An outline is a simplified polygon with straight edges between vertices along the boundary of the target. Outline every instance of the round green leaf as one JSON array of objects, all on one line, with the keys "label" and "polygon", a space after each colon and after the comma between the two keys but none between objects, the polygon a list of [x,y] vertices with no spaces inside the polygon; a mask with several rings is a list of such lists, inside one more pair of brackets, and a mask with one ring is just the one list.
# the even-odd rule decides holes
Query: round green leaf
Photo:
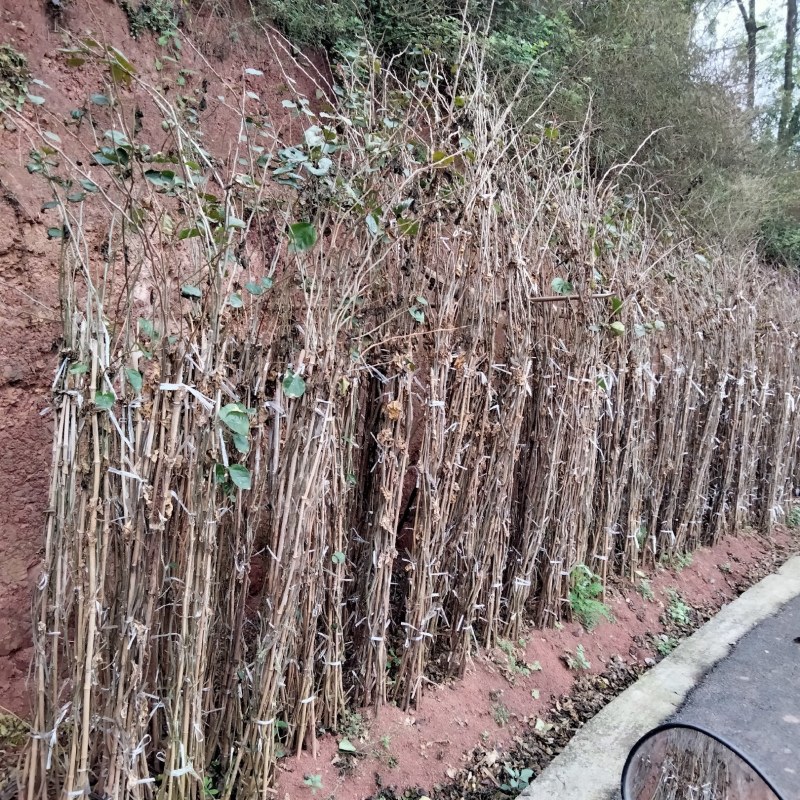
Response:
[{"label": "round green leaf", "polygon": [[250,447],[250,443],[248,437],[235,432],[232,437],[233,438],[233,442],[236,448],[240,453],[245,454],[249,452]]},{"label": "round green leaf", "polygon": [[300,222],[289,225],[290,252],[300,252],[308,250],[316,243],[317,237],[316,229],[309,223],[305,222]]},{"label": "round green leaf", "polygon": [[191,285],[184,285],[181,289],[181,296],[188,298],[198,299],[202,297],[202,292],[198,287]]},{"label": "round green leaf", "polygon": [[103,410],[107,410],[113,407],[115,400],[114,394],[110,392],[97,392],[95,395],[95,403],[96,407]]},{"label": "round green leaf", "polygon": [[425,321],[425,317],[424,313],[422,309],[415,305],[408,309],[409,313],[418,323],[422,323]]},{"label": "round green leaf", "polygon": [[332,562],[337,565],[343,564],[345,560],[345,554],[341,551],[336,551],[332,556]]},{"label": "round green leaf", "polygon": [[574,289],[573,285],[568,281],[560,277],[555,277],[551,283],[552,290],[558,295],[567,296],[573,293]]},{"label": "round green leaf", "polygon": [[232,293],[229,297],[229,303],[231,307],[237,309],[243,307],[243,301],[241,295],[237,293]]},{"label": "round green leaf", "polygon": [[301,398],[305,392],[306,386],[305,382],[301,376],[289,370],[283,380],[282,385],[283,392],[287,397],[294,398]]},{"label": "round green leaf", "polygon": [[230,465],[228,470],[230,478],[234,485],[243,490],[250,490],[252,484],[250,471],[245,466],[238,464]]},{"label": "round green leaf", "polygon": [[143,385],[143,378],[141,374],[138,370],[131,368],[125,368],[125,374],[129,382],[136,393],[140,393]]},{"label": "round green leaf", "polygon": [[343,752],[353,753],[357,752],[356,748],[347,738],[343,738],[339,743],[338,749]]},{"label": "round green leaf", "polygon": [[234,433],[245,437],[249,434],[250,424],[249,416],[246,409],[242,404],[236,403],[231,403],[221,408],[219,414],[220,420]]},{"label": "round green leaf", "polygon": [[610,328],[613,334],[619,336],[625,334],[625,328],[624,324],[618,321],[610,323]]}]

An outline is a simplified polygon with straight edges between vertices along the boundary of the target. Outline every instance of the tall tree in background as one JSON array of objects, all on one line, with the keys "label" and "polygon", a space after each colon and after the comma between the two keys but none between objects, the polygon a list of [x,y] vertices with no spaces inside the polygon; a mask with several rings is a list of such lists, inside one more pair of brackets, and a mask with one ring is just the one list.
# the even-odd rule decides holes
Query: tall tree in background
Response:
[{"label": "tall tree in background", "polygon": [[794,65],[798,15],[797,8],[797,0],[787,0],[786,33],[784,64],[784,73],[779,122],[778,139],[782,144],[790,144],[797,134],[797,118],[800,114],[800,103],[796,115],[792,115],[792,106],[794,86]]},{"label": "tall tree in background", "polygon": [[743,19],[747,38],[747,106],[751,111],[755,105],[755,93],[757,58],[757,34],[767,26],[758,26],[756,19],[755,0],[749,0],[749,6],[745,6],[744,0],[736,0]]}]

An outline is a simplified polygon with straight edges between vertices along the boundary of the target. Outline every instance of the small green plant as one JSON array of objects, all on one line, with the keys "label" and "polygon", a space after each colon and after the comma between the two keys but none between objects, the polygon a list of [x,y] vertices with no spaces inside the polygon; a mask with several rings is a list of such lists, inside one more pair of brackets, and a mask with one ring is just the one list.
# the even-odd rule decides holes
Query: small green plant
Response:
[{"label": "small green plant", "polygon": [[650,581],[646,578],[642,578],[637,585],[637,590],[645,601],[651,602],[654,601],[655,597]]},{"label": "small green plant", "polygon": [[504,771],[508,777],[506,781],[500,785],[501,790],[508,793],[513,792],[518,793],[527,788],[533,775],[533,770],[529,768],[519,769],[513,767],[508,764],[504,764]]},{"label": "small green plant", "polygon": [[26,98],[30,74],[25,56],[18,52],[8,44],[2,44],[0,48],[0,113],[10,109],[20,110]]},{"label": "small green plant", "polygon": [[679,643],[677,638],[662,633],[658,638],[656,645],[656,649],[660,655],[665,656],[672,652]]},{"label": "small green plant", "polygon": [[692,610],[690,606],[686,604],[675,590],[670,590],[669,594],[670,600],[667,612],[669,619],[675,623],[682,626],[687,626],[691,624],[691,614]]},{"label": "small green plant", "polygon": [[304,776],[304,784],[312,790],[312,794],[316,794],[316,791],[323,788],[322,778],[320,774],[311,774]]},{"label": "small green plant", "polygon": [[[499,639],[497,645],[498,647],[506,657],[507,663],[505,666],[508,676],[512,683],[515,676],[529,677],[533,671],[541,671],[541,664],[537,661],[528,663],[522,660],[513,642],[503,639]],[[524,640],[520,640],[520,647],[524,647],[525,643]]]},{"label": "small green plant", "polygon": [[356,711],[344,710],[339,721],[338,732],[347,738],[352,740],[365,739],[367,732],[367,728],[363,715]]},{"label": "small green plant", "polygon": [[793,528],[800,528],[800,504],[790,509],[787,515],[786,519],[786,523],[788,527]]},{"label": "small green plant", "polygon": [[181,45],[178,30],[178,15],[173,0],[143,0],[137,5],[131,0],[123,0],[120,4],[127,17],[130,31],[132,38],[138,38],[145,32],[149,31],[158,37],[159,44],[165,47],[171,45],[176,51],[180,51]]},{"label": "small green plant", "polygon": [[493,716],[496,723],[499,727],[503,727],[510,721],[510,713],[507,707],[502,703],[495,703],[493,706]]},{"label": "small green plant", "polygon": [[607,606],[596,598],[602,595],[603,586],[599,577],[582,563],[573,568],[570,574],[571,589],[569,595],[569,603],[573,613],[585,628],[590,631],[603,619],[613,622],[614,618]]},{"label": "small green plant", "polygon": [[661,557],[661,563],[666,566],[671,568],[679,572],[693,563],[693,556],[691,552],[684,552],[682,553],[664,553]]},{"label": "small green plant", "polygon": [[219,795],[219,791],[213,784],[211,776],[206,776],[203,780],[203,798],[215,798]]},{"label": "small green plant", "polygon": [[565,660],[569,669],[577,671],[587,670],[591,668],[591,664],[586,657],[583,645],[579,644],[576,648],[574,655],[568,650],[565,656]]}]

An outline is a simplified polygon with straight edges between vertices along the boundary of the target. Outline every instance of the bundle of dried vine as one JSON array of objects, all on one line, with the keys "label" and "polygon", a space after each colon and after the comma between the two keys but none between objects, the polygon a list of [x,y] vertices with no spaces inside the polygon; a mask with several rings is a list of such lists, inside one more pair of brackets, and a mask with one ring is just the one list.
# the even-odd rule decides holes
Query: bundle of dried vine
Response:
[{"label": "bundle of dried vine", "polygon": [[[111,797],[201,798],[210,786],[228,797],[266,797],[279,752],[313,744],[318,731],[334,727],[345,705],[418,702],[426,671],[434,660],[458,674],[476,647],[517,632],[526,616],[544,625],[564,616],[571,571],[580,564],[605,577],[714,540],[725,531],[776,519],[800,468],[798,307],[784,278],[764,274],[752,258],[697,252],[691,240],[659,233],[633,204],[618,200],[609,176],[593,176],[583,140],[564,143],[543,119],[515,128],[509,109],[496,106],[469,44],[454,80],[436,63],[402,81],[367,51],[341,69],[340,106],[324,115],[303,98],[292,98],[306,129],[295,141],[279,141],[264,119],[242,107],[240,146],[226,169],[203,150],[186,119],[116,52],[89,42],[76,47],[82,57],[108,65],[115,80],[106,119],[94,119],[100,167],[78,167],[79,137],[64,129],[59,154],[39,153],[63,214],[64,355],[54,383],[55,436],[44,571],[37,600],[35,729],[26,769],[27,798],[92,791]],[[126,85],[148,98],[163,116],[171,141],[157,159],[126,123]],[[102,254],[88,241],[84,211],[94,197],[111,220]],[[66,177],[93,187],[82,205],[67,201]]]}]

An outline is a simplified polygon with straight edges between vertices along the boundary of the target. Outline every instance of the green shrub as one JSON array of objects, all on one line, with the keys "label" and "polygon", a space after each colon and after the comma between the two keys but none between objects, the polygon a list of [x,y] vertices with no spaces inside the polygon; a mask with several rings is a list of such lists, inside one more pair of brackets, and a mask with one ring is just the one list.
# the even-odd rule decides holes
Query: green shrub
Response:
[{"label": "green shrub", "polygon": [[367,11],[361,0],[258,0],[256,7],[257,11],[265,16],[293,42],[299,45],[320,45],[329,51],[334,51],[349,47],[358,39],[365,35],[364,20]]},{"label": "green shrub", "polygon": [[166,45],[173,41],[179,48],[178,31],[179,18],[173,0],[143,0],[136,5],[132,0],[122,0],[121,5],[128,19],[131,36],[138,39],[143,33],[150,32],[157,36],[160,44]]},{"label": "green shrub", "polygon": [[613,616],[605,604],[595,598],[603,594],[603,586],[600,578],[584,565],[580,564],[573,568],[570,574],[571,587],[569,595],[569,603],[574,615],[587,630],[592,630],[603,618],[609,621],[613,621]]},{"label": "green shrub", "polygon": [[762,224],[760,241],[762,254],[766,260],[773,264],[800,269],[800,221],[786,217],[781,217],[768,220]]},{"label": "green shrub", "polygon": [[0,113],[9,109],[19,110],[23,105],[27,91],[27,83],[30,76],[26,58],[7,43],[0,46]]}]

